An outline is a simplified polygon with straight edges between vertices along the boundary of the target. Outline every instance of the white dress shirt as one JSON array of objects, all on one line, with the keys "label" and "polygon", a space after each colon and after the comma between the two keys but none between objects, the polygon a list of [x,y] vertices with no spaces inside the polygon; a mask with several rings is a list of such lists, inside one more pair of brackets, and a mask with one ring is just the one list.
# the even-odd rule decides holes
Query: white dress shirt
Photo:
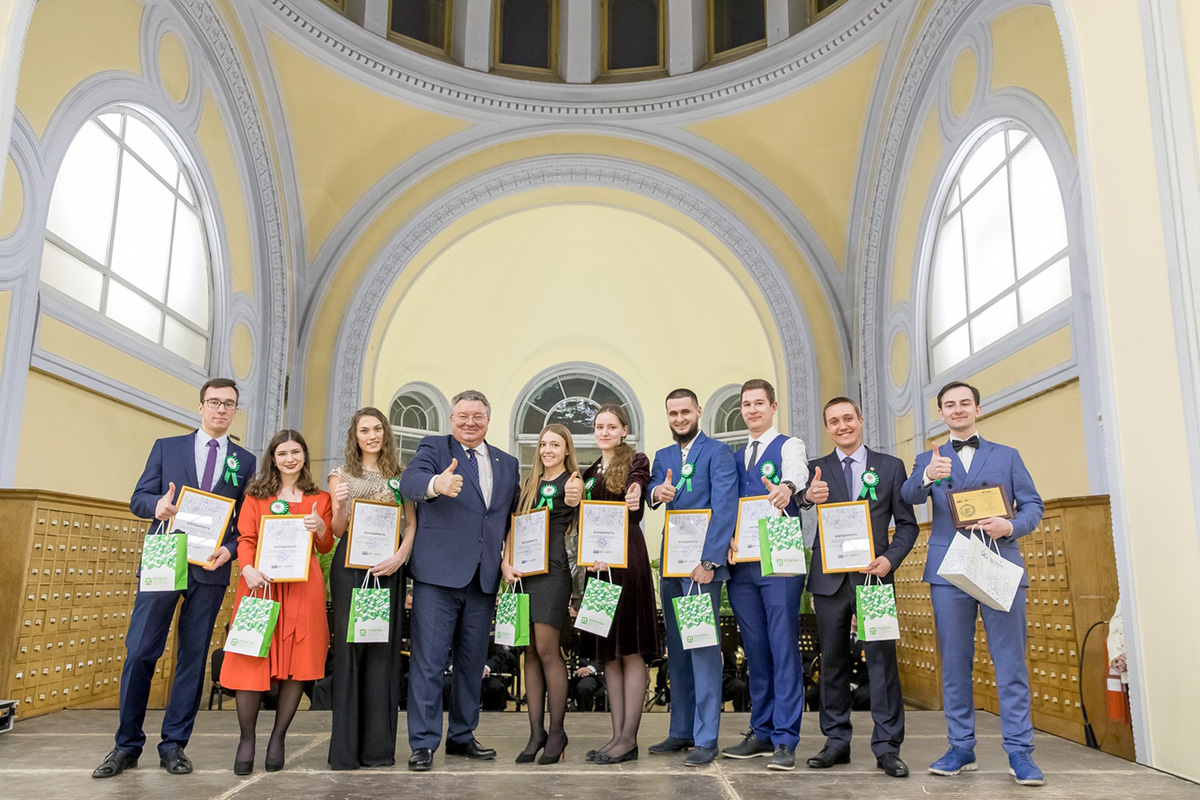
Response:
[{"label": "white dress shirt", "polygon": [[[480,489],[486,506],[490,506],[493,484],[493,474],[487,442],[482,442],[475,449]],[[435,476],[430,481],[427,487],[426,499],[431,499],[438,495],[434,488]],[[464,464],[460,464],[456,469],[456,474],[461,474],[462,470],[469,468]],[[465,451],[471,449],[460,443]]]},{"label": "white dress shirt", "polygon": [[[787,437],[781,448],[782,453],[779,468],[781,472],[780,481],[789,481],[799,489],[806,485],[808,474],[805,442],[797,437]],[[768,446],[781,434],[773,426],[756,438],[752,437],[747,443],[744,465],[748,472],[753,472],[750,460],[751,449],[754,441],[760,442],[757,455],[759,463]]]},{"label": "white dress shirt", "polygon": [[212,485],[208,487],[202,487],[205,469],[208,460],[209,450],[208,443],[215,440],[210,436],[203,430],[198,428],[196,434],[194,442],[194,454],[196,467],[197,489],[210,490],[214,487],[224,473],[224,463],[226,454],[228,450],[228,435],[223,435],[215,439],[218,444],[216,465],[212,479]]}]

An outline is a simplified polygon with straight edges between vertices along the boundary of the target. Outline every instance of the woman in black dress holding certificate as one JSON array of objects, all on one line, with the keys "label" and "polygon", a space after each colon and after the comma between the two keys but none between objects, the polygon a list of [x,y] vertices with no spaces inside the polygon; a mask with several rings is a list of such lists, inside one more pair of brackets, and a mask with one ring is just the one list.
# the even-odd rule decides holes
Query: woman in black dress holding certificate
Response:
[{"label": "woman in black dress holding certificate", "polygon": [[[401,620],[404,606],[405,580],[403,565],[407,561],[415,533],[416,517],[412,501],[401,499],[398,488],[401,469],[389,422],[377,408],[363,408],[354,414],[347,435],[344,463],[330,473],[328,482],[333,501],[333,531],[340,539],[329,571],[333,610],[332,731],[328,759],[331,769],[341,770],[394,765],[401,686],[402,650]],[[373,587],[377,576],[381,586],[390,589],[390,626],[388,642],[355,644],[347,641],[352,590],[364,585],[368,570],[346,567],[352,503],[354,499],[403,505],[403,537],[396,552],[369,570],[373,574],[368,585]]]},{"label": "woman in black dress holding certificate", "polygon": [[[525,652],[524,677],[530,724],[530,740],[516,759],[517,763],[551,764],[560,760],[567,744],[564,722],[567,702],[567,673],[560,651],[561,631],[569,622],[569,607],[572,585],[565,538],[573,526],[582,494],[583,482],[578,471],[571,434],[566,427],[554,423],[541,431],[532,475],[523,487],[518,504],[518,515],[542,508],[548,509],[548,572],[522,579],[522,585],[530,597],[530,643]],[[511,583],[523,575],[512,568],[512,553],[506,553],[501,565],[505,580]],[[547,704],[549,708],[549,731],[543,726]],[[543,755],[537,759],[537,752],[544,749]]]},{"label": "woman in black dress holding certificate", "polygon": [[[597,764],[620,763],[638,758],[637,738],[648,676],[647,661],[661,656],[662,646],[655,611],[655,597],[649,559],[640,524],[645,508],[643,500],[650,480],[650,462],[646,455],[623,443],[629,431],[629,419],[623,408],[608,404],[597,412],[594,423],[595,439],[603,455],[584,473],[585,491],[596,501],[624,502],[628,509],[627,568],[611,570],[611,581],[623,587],[608,637],[600,637],[581,631],[580,659],[603,662],[613,728],[613,737],[599,749],[587,755]],[[587,568],[607,580],[607,564],[597,562]]]}]

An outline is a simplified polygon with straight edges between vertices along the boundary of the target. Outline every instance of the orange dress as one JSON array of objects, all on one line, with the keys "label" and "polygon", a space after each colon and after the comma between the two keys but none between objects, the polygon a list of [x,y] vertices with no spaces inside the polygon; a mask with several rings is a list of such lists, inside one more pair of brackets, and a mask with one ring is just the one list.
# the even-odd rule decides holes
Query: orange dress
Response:
[{"label": "orange dress", "polygon": [[[323,575],[315,553],[327,553],[337,542],[332,534],[332,497],[326,492],[320,491],[290,505],[289,514],[308,514],[314,507],[328,528],[324,540],[314,537],[314,552],[310,557],[308,581],[271,584],[271,599],[280,603],[280,612],[267,657],[259,658],[236,653],[225,653],[220,676],[223,687],[235,690],[268,691],[272,680],[317,680],[323,678],[330,637],[326,612],[326,595]],[[270,513],[269,506],[276,498],[258,499],[246,495],[238,519],[239,542],[238,557],[242,565],[254,565],[257,553],[260,517]],[[251,593],[243,576],[239,581],[234,608],[235,615],[242,599]]]}]

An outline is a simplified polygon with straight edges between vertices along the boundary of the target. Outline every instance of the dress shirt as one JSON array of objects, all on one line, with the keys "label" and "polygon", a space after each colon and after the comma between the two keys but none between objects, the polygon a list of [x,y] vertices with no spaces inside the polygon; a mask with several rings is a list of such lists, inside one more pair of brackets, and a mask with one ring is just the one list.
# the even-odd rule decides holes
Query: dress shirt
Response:
[{"label": "dress shirt", "polygon": [[[799,489],[807,483],[807,467],[806,446],[802,439],[788,436],[782,447],[781,465],[777,465],[781,471],[780,481],[789,481]],[[747,443],[744,465],[749,473],[755,465],[750,463],[750,451],[754,441],[759,441],[758,456],[759,464],[762,460],[762,455],[775,438],[782,435],[772,426],[759,437],[750,439]]]},{"label": "dress shirt", "polygon": [[[209,453],[208,442],[215,440],[202,429],[197,429],[194,444],[194,455],[196,467],[197,485],[192,488],[201,489],[200,483],[202,483]],[[213,476],[213,487],[220,480],[224,473],[225,459],[228,449],[228,435],[223,435],[215,439],[218,443],[216,469]]]},{"label": "dress shirt", "polygon": [[[486,506],[490,506],[493,484],[493,474],[489,451],[486,442],[482,442],[475,449],[480,489]],[[430,481],[427,487],[426,499],[431,499],[438,495],[434,488],[435,476]],[[455,473],[460,475],[463,469],[468,468],[466,464],[459,464]],[[473,449],[459,442],[464,450]]]},{"label": "dress shirt", "polygon": [[850,501],[857,500],[861,491],[862,477],[866,470],[867,448],[861,443],[854,453],[847,455],[839,449],[835,451],[839,466],[844,473],[844,462],[847,457],[851,458],[851,482]]},{"label": "dress shirt", "polygon": [[[957,453],[965,471],[969,473],[976,449],[968,445],[962,447]],[[924,475],[923,485],[927,486],[931,485],[934,481],[930,480],[926,471]],[[965,441],[965,439],[951,436],[946,444],[947,445],[954,441]],[[945,445],[941,445],[937,448],[940,455],[941,447]]]}]

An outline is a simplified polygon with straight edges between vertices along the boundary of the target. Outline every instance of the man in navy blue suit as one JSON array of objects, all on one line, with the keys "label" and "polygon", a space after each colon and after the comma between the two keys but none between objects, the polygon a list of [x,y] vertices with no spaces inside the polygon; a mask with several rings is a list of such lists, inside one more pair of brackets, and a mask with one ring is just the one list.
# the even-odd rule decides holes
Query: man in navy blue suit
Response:
[{"label": "man in navy blue suit", "polygon": [[181,597],[183,601],[179,612],[175,677],[161,728],[160,765],[171,774],[189,774],[193,767],[184,750],[188,743],[203,693],[205,670],[212,633],[230,578],[229,562],[237,557],[236,521],[247,481],[254,475],[255,456],[229,440],[228,432],[238,408],[239,393],[235,381],[216,377],[200,387],[200,429],[186,435],[156,440],[131,498],[130,509],[137,517],[165,522],[175,517],[177,490],[189,486],[235,499],[236,504],[223,539],[205,566],[189,565],[188,589],[174,592],[137,592],[126,638],[127,656],[122,672],[119,701],[119,725],[113,749],[93,772],[93,778],[108,778],[136,765],[146,740],[143,725],[155,667],[165,648],[171,621]]},{"label": "man in navy blue suit", "polygon": [[[768,770],[787,771],[794,769],[803,707],[802,667],[799,650],[799,612],[805,576],[762,575],[761,561],[738,563],[737,552],[731,552],[727,593],[737,622],[746,656],[751,707],[750,730],[740,744],[721,750],[724,757],[742,759],[769,755]],[[794,500],[798,484],[807,483],[806,447],[802,439],[781,435],[772,424],[778,406],[773,385],[764,379],[753,379],[744,383],[741,390],[741,412],[750,436],[747,446],[734,453],[740,498],[768,496],[772,504],[795,518],[799,512]]]},{"label": "man in navy blue suit", "polygon": [[666,630],[670,671],[671,717],[668,739],[649,747],[649,753],[673,753],[691,749],[684,763],[692,767],[711,763],[716,756],[721,704],[722,663],[720,646],[684,650],[671,599],[685,595],[694,582],[712,601],[715,616],[719,611],[722,583],[730,574],[725,563],[736,520],[738,497],[736,466],[730,446],[707,437],[699,429],[701,410],[696,395],[689,389],[676,389],[666,396],[667,418],[676,444],[659,450],[655,455],[650,486],[651,507],[666,503],[668,510],[711,510],[702,551],[688,578],[661,578],[660,590]]},{"label": "man in navy blue suit", "polygon": [[[875,575],[886,583],[893,583],[893,574],[911,550],[919,533],[912,506],[901,497],[906,470],[899,458],[867,448],[863,442],[863,419],[857,403],[846,397],[835,397],[826,403],[823,412],[826,430],[836,445],[834,451],[809,463],[810,478],[803,505],[868,500],[876,558],[858,573],[825,572],[821,547],[814,547],[808,583],[813,598],[820,643],[820,727],[827,740],[821,751],[806,762],[810,768],[827,768],[850,761],[851,725],[851,682],[855,657],[850,648],[852,618],[856,609],[856,587],[863,584],[867,575]],[[910,772],[898,753],[904,738],[904,708],[894,640],[862,642],[869,679],[871,711],[874,724],[871,746],[879,767],[890,777],[905,778]],[[888,532],[894,519],[896,531],[889,543]]]},{"label": "man in navy blue suit", "polygon": [[410,771],[431,770],[433,753],[441,743],[443,673],[451,660],[453,678],[446,743],[446,754],[486,760],[495,758],[496,750],[485,747],[473,737],[480,717],[481,679],[486,662],[491,621],[494,616],[504,542],[519,493],[518,460],[486,443],[491,408],[484,394],[469,389],[452,398],[451,435],[424,437],[401,479],[401,494],[418,501],[418,525],[409,568],[414,582],[411,624],[412,650],[408,685],[407,722],[411,756],[408,763]]},{"label": "man in navy blue suit", "polygon": [[945,446],[917,456],[912,474],[903,485],[903,499],[914,504],[933,499],[933,517],[924,581],[929,582],[942,669],[943,706],[948,728],[949,750],[929,767],[931,774],[952,775],[976,769],[972,670],[977,616],[982,615],[988,649],[995,666],[1003,742],[1010,764],[1010,772],[1021,785],[1042,785],[1045,776],[1032,760],[1033,732],[1027,664],[1025,599],[1028,580],[1024,574],[1010,611],[998,611],[985,606],[937,574],[956,531],[948,499],[948,492],[994,486],[1004,487],[1013,503],[1014,519],[991,517],[978,522],[1006,560],[1024,566],[1016,540],[1037,528],[1045,507],[1017,450],[987,441],[977,434],[976,422],[981,410],[979,389],[961,382],[951,382],[936,395],[940,416],[949,428],[950,440]]}]

